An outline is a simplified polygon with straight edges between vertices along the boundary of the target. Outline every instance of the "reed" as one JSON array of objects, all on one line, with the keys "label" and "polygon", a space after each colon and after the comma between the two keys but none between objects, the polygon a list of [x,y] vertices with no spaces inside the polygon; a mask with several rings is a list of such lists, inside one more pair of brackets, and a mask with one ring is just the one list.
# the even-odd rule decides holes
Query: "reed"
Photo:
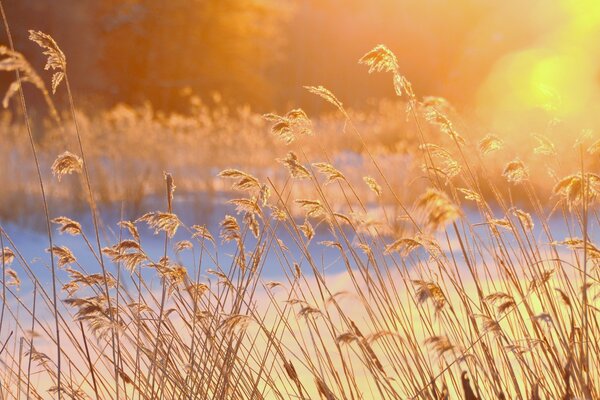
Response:
[{"label": "reed", "polygon": [[[0,226],[3,301],[0,321],[2,398],[145,399],[508,399],[596,399],[600,397],[599,248],[593,243],[599,222],[597,207],[600,178],[594,171],[600,142],[585,134],[559,156],[575,160],[571,171],[560,171],[555,142],[539,135],[527,155],[513,151],[510,142],[490,133],[479,138],[466,131],[447,103],[430,97],[420,99],[399,69],[396,56],[383,44],[376,47],[359,60],[370,72],[391,73],[394,90],[402,98],[411,131],[403,146],[410,146],[413,165],[406,185],[397,184],[396,163],[363,128],[364,117],[344,107],[343,102],[322,85],[305,88],[331,105],[336,128],[342,131],[344,145],[362,156],[364,163],[339,166],[338,147],[329,145],[321,129],[324,120],[312,120],[298,108],[281,115],[239,116],[239,122],[253,120],[246,138],[259,137],[262,144],[280,142],[270,148],[272,161],[254,164],[249,172],[237,148],[214,141],[232,165],[217,165],[222,170],[209,178],[230,196],[218,229],[186,220],[175,185],[176,173],[149,174],[161,187],[163,206],[112,226],[114,234],[103,238],[96,198],[103,198],[94,165],[97,155],[116,156],[85,128],[85,117],[78,115],[68,81],[65,55],[50,35],[33,31],[30,38],[42,46],[53,74],[52,93],[65,81],[73,127],[69,129],[64,118],[55,119],[64,135],[75,133],[55,160],[45,160],[57,179],[45,183],[34,139],[30,137],[48,225],[54,224],[59,234],[73,236],[96,263],[81,263],[72,249],[55,244],[51,228],[48,232],[53,287],[49,289],[37,267],[24,257],[11,236]],[[47,186],[70,193],[66,182],[75,178],[87,192],[92,229],[70,217],[51,216],[44,193]],[[1,53],[16,65],[18,88],[27,79],[44,92],[44,83],[12,46]],[[152,160],[166,170],[183,168],[190,157],[165,146],[161,160]],[[143,120],[153,130],[158,122],[137,114],[115,122],[133,124]],[[147,242],[152,234],[165,237],[159,250]],[[226,123],[213,114],[209,124]],[[119,154],[123,166],[131,155]],[[552,175],[538,166],[552,165]]]}]

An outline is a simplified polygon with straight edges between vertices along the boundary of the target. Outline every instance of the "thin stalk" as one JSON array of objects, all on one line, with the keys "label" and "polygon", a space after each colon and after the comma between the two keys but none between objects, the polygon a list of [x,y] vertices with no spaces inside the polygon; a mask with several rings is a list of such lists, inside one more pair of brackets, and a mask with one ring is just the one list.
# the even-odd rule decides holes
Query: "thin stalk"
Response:
[{"label": "thin stalk", "polygon": [[[61,381],[61,356],[60,333],[58,313],[58,306],[56,280],[56,271],[54,259],[54,249],[49,209],[44,186],[38,154],[36,147],[24,94],[19,69],[15,70],[16,79],[19,84],[19,97],[29,141],[34,160],[38,182],[40,189],[45,216],[46,228],[50,249],[49,249],[51,265],[53,310],[55,323],[56,346],[57,352],[57,394],[58,400],[61,399],[62,382]],[[2,1],[0,0],[0,11],[11,50],[15,51],[12,35],[10,29]]]},{"label": "thin stalk", "polygon": [[110,298],[110,294],[107,281],[107,274],[102,251],[102,247],[100,239],[97,209],[91,185],[86,157],[81,137],[78,121],[76,115],[74,102],[69,79],[65,69],[65,80],[71,113],[75,127],[76,135],[81,156],[83,163],[83,169],[86,186],[88,192],[94,230],[100,263],[102,271],[108,309],[109,318],[112,325],[111,330],[112,353],[114,368],[115,390],[116,398],[119,398],[119,379],[115,331],[115,318],[111,304]]}]

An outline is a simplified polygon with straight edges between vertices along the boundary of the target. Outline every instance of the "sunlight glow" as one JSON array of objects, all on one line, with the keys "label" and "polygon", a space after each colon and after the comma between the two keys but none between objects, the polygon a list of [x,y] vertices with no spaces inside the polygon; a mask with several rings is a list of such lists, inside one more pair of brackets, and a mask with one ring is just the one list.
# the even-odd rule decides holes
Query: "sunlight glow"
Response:
[{"label": "sunlight glow", "polygon": [[487,110],[496,125],[505,126],[510,116],[527,119],[527,115],[538,115],[541,111],[547,115],[547,119],[556,118],[584,121],[592,106],[598,99],[598,68],[600,61],[600,55],[596,49],[595,38],[600,30],[600,2],[589,0],[574,1],[564,0],[560,5],[565,16],[554,28],[540,39],[536,46],[508,54],[496,63],[479,91],[478,102],[482,109]]}]

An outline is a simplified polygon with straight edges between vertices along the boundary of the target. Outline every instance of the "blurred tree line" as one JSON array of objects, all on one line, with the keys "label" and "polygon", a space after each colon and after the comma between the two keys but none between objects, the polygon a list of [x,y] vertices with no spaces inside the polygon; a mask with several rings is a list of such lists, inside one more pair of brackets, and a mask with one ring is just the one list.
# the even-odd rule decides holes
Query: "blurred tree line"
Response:
[{"label": "blurred tree line", "polygon": [[[507,25],[505,17],[517,5],[517,0],[495,3],[476,0],[370,0],[51,0],[5,0],[5,6],[18,49],[41,71],[44,61],[39,49],[27,40],[27,29],[43,30],[55,38],[67,56],[69,73],[80,105],[93,108],[118,102],[137,103],[148,100],[158,109],[181,109],[187,105],[190,92],[208,100],[217,91],[226,102],[251,105],[261,111],[301,106],[313,111],[328,107],[318,99],[306,94],[302,86],[322,84],[336,93],[345,104],[364,105],[369,97],[394,96],[390,77],[384,74],[369,76],[357,62],[359,57],[378,43],[385,43],[398,55],[400,66],[420,94],[443,95],[458,103],[466,103],[497,57],[529,41],[534,31],[523,12],[523,19]],[[5,84],[11,77],[0,76]]]}]

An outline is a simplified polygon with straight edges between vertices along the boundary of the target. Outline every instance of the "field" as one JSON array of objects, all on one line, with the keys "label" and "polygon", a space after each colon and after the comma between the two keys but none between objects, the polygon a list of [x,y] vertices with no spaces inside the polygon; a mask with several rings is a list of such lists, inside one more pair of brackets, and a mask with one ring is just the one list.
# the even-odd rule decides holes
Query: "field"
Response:
[{"label": "field", "polygon": [[[9,43],[0,49],[0,70],[14,78],[5,95],[18,111],[5,110],[0,119],[0,180],[0,246],[3,278],[0,317],[0,399],[423,399],[564,399],[600,399],[600,221],[598,212],[600,137],[593,131],[550,121],[546,132],[516,135],[490,131],[475,118],[456,111],[446,99],[417,94],[392,51],[383,44],[366,50],[358,61],[365,73],[386,75],[396,96],[355,109],[322,85],[302,88],[323,104],[323,112],[314,115],[294,106],[282,113],[261,113],[248,106],[232,106],[216,94],[208,101],[189,93],[185,112],[156,111],[151,104],[132,106],[122,104],[92,113],[79,108],[71,90],[66,55],[51,35],[31,30],[30,37],[47,60],[52,79],[45,83],[23,55],[12,48],[12,36],[0,1]],[[38,120],[29,113],[25,85],[42,97],[48,116]],[[55,92],[67,94],[65,110],[54,104]]]}]

